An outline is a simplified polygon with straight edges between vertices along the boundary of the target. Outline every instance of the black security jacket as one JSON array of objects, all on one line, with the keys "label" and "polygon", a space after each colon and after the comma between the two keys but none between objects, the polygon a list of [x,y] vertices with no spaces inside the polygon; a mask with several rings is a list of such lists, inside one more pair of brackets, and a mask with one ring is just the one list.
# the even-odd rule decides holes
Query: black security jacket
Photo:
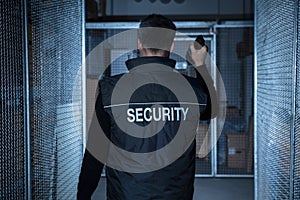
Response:
[{"label": "black security jacket", "polygon": [[[102,129],[113,144],[130,152],[141,153],[152,152],[165,146],[175,137],[180,123],[185,123],[181,112],[180,121],[176,121],[176,113],[166,115],[164,127],[156,134],[150,137],[144,138],[138,138],[126,133],[118,127],[111,110],[112,106],[127,106],[133,110],[142,109],[153,106],[156,103],[169,108],[169,112],[180,105],[177,96],[172,92],[170,88],[155,83],[157,71],[153,73],[146,70],[138,72],[138,78],[148,80],[148,83],[140,86],[132,93],[129,102],[124,102],[124,104],[112,105],[111,97],[115,87],[121,87],[125,90],[140,81],[130,81],[125,84],[120,85],[119,82],[123,75],[119,75],[111,77],[103,77],[99,82],[98,96],[95,108],[97,117]],[[195,165],[195,141],[193,140],[188,147],[177,160],[165,167],[151,172],[141,173],[130,173],[114,169],[106,165],[107,195],[107,199],[112,200],[193,200]],[[208,87],[213,88],[213,83],[207,71],[205,66],[200,66],[201,74],[197,73],[197,78],[193,78],[184,76],[196,94],[199,105],[200,117],[201,120],[208,120],[215,116],[215,109],[211,109],[216,103],[216,95],[215,90],[208,90]],[[96,159],[86,149],[83,161],[78,186],[77,199],[90,199],[97,186],[104,165]],[[175,68],[176,62],[168,58],[158,57],[144,57],[130,60],[126,62],[129,73],[134,73],[135,69],[158,64],[168,68]],[[142,127],[147,127],[149,116],[144,116],[141,114],[131,116],[133,121],[139,119],[139,121],[131,122]],[[174,70],[162,73],[164,77],[168,77],[168,73],[179,73]],[[181,81],[173,80],[175,88]],[[206,76],[205,81],[201,76]],[[193,128],[196,133],[196,126]],[[190,109],[194,109],[191,105]]]}]

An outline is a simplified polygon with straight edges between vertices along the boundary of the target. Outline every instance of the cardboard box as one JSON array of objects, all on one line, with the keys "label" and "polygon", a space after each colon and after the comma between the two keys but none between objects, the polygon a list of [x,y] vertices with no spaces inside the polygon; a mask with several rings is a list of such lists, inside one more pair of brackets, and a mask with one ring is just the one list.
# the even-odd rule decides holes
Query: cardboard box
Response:
[{"label": "cardboard box", "polygon": [[248,135],[244,133],[227,133],[227,164],[229,168],[245,168],[246,166],[247,161],[246,158],[246,151],[248,142]]},{"label": "cardboard box", "polygon": [[236,149],[232,147],[228,149],[228,155],[227,164],[229,168],[245,168],[246,164],[246,150],[244,149]]}]

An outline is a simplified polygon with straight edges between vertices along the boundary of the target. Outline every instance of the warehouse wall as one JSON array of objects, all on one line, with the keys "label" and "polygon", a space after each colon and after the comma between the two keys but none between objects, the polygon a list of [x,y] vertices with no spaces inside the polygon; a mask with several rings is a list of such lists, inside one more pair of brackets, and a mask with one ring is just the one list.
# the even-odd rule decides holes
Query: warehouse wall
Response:
[{"label": "warehouse wall", "polygon": [[[245,0],[212,0],[208,1],[204,0],[130,0],[132,1],[124,0],[108,0],[106,4],[107,8],[106,9],[107,15],[130,15],[128,16],[137,15],[145,15],[150,14],[154,11],[157,13],[168,15],[234,15],[253,14],[253,1]],[[99,2],[99,0],[91,0],[88,2]],[[143,8],[147,8],[146,10]]]},{"label": "warehouse wall", "polygon": [[31,62],[31,75],[32,101],[31,108],[32,130],[31,136],[32,176],[32,195],[33,199],[44,199],[48,198],[61,199],[75,199],[78,177],[81,164],[82,150],[82,104],[81,100],[82,96],[81,70],[82,54],[82,1],[74,1],[70,0],[64,1],[57,0],[47,1],[33,1],[29,1],[30,11],[29,15],[31,30],[30,40],[32,53]]},{"label": "warehouse wall", "polygon": [[299,160],[299,93],[299,52],[299,47],[297,41],[299,29],[297,25],[299,17],[299,5],[298,0],[291,0],[287,1],[279,0],[256,0],[256,40],[257,62],[257,112],[256,116],[257,154],[256,193],[257,199],[299,199],[299,173],[300,169]]},{"label": "warehouse wall", "polygon": [[0,199],[24,199],[26,195],[26,152],[27,150],[25,144],[26,140],[25,113],[25,88],[22,86],[25,81],[25,68],[24,39],[25,35],[23,30],[24,26],[24,6],[22,1],[0,1],[0,22],[1,26],[0,43],[1,54],[0,67],[0,99],[1,103],[0,110],[0,148],[1,152],[0,159]]},{"label": "warehouse wall", "polygon": [[[82,10],[83,1],[62,0],[42,1],[26,0],[18,2],[6,0],[0,2],[1,16],[1,110],[1,138],[0,142],[1,148],[1,159],[0,170],[1,182],[0,199],[75,199],[82,156],[83,125],[82,108],[82,82],[81,78],[82,62],[82,25],[83,21]],[[27,8],[27,15],[25,16],[25,8]],[[27,50],[30,56],[26,56]],[[25,74],[29,75],[27,80]]]}]

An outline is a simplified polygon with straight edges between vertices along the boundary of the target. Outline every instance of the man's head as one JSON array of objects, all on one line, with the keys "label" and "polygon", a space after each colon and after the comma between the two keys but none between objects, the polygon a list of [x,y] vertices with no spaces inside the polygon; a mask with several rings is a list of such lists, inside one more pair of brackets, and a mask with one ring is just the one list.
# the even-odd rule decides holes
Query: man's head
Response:
[{"label": "man's head", "polygon": [[139,37],[138,46],[139,49],[142,53],[142,55],[152,55],[168,57],[174,46],[174,39],[176,31],[176,27],[174,23],[169,19],[161,15],[154,14],[149,15],[141,21],[140,26],[138,37]]}]

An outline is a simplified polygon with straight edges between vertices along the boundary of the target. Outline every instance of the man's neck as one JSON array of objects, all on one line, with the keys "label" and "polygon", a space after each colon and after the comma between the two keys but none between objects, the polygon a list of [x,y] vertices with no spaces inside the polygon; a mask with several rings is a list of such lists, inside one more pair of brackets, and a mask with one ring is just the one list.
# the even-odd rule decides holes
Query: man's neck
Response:
[{"label": "man's neck", "polygon": [[161,57],[169,57],[160,52],[157,52],[155,53],[151,51],[143,49],[142,51],[141,49],[141,56],[144,57],[154,57],[152,56]]}]

